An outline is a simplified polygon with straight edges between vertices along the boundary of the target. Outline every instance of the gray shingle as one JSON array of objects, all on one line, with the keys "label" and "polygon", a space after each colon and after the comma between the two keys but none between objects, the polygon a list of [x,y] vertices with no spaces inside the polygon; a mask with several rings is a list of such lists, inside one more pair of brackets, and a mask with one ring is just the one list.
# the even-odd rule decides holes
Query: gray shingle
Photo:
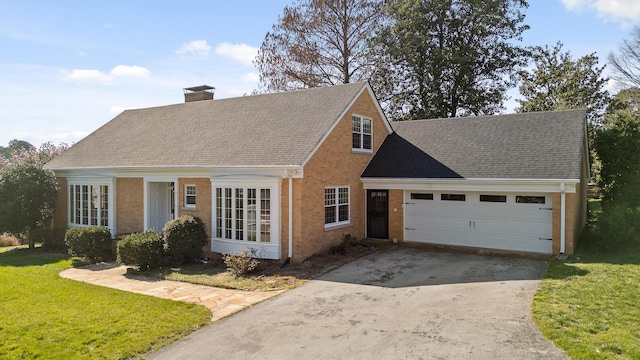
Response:
[{"label": "gray shingle", "polygon": [[[386,142],[381,147],[367,169],[363,172],[363,177],[373,177],[454,178],[458,175],[467,178],[506,179],[579,179],[582,154],[584,146],[586,110],[565,110],[567,111],[541,112],[475,117],[393,122],[392,126],[397,135],[419,149],[424,155],[414,152],[408,154],[405,149]],[[423,165],[430,161],[442,165],[435,171]],[[442,169],[449,169],[454,176],[449,175]],[[405,164],[403,169],[398,168],[401,164]]]},{"label": "gray shingle", "polygon": [[215,100],[201,101],[136,110],[127,110],[82,140],[46,165],[51,169],[163,167],[265,166],[286,165],[300,165],[330,129],[351,102],[368,83],[362,82],[350,84],[306,90]]}]

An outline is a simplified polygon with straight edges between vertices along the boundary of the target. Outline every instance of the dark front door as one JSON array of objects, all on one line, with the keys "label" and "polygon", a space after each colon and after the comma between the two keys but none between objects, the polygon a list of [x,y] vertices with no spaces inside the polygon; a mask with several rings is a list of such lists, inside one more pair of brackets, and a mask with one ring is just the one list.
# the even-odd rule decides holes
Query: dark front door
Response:
[{"label": "dark front door", "polygon": [[367,190],[367,236],[370,238],[375,238],[388,239],[388,190]]}]

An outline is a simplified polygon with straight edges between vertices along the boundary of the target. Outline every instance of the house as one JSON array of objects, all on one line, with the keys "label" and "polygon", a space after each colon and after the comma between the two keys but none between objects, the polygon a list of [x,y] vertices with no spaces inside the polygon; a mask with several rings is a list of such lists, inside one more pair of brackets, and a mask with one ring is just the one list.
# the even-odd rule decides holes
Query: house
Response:
[{"label": "house", "polygon": [[202,218],[212,239],[206,251],[232,253],[251,247],[263,258],[302,260],[337,243],[346,233],[357,238],[375,238],[544,253],[572,253],[576,237],[585,222],[586,183],[588,174],[584,111],[571,111],[389,123],[368,83],[364,82],[315,89],[214,100],[211,87],[186,88],[185,103],[123,112],[45,166],[55,171],[60,187],[54,223],[59,235],[68,227],[97,225],[109,227],[114,236],[151,229],[160,230],[168,220],[187,213]]}]

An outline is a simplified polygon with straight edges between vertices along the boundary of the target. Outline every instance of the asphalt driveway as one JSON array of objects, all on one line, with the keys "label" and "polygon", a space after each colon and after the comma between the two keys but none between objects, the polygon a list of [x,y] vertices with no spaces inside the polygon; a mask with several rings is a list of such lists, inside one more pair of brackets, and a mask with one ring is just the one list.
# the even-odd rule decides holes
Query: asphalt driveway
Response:
[{"label": "asphalt driveway", "polygon": [[242,312],[217,322],[145,357],[151,359],[377,359],[567,359],[563,354],[541,335],[531,320],[530,303],[548,264],[544,261],[440,252],[408,247],[381,251],[343,267],[305,285],[259,304]]}]

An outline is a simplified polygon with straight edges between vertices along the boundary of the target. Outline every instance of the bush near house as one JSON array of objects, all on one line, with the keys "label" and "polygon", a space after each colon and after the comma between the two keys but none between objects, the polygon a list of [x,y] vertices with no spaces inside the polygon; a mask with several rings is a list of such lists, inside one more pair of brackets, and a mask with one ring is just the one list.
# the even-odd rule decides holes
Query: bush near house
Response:
[{"label": "bush near house", "polygon": [[256,256],[256,249],[245,249],[237,253],[223,256],[223,260],[229,272],[236,277],[240,277],[256,269],[256,268],[260,263]]},{"label": "bush near house", "polygon": [[9,234],[3,233],[4,234],[0,234],[0,247],[16,246],[20,245],[20,240],[15,237]]},{"label": "bush near house", "polygon": [[145,232],[128,235],[118,242],[117,247],[117,261],[125,265],[136,266],[142,269],[152,269],[160,267],[163,259],[164,251],[164,244],[162,234],[150,230]]},{"label": "bush near house", "polygon": [[71,255],[86,258],[92,261],[102,259],[105,249],[111,241],[111,234],[108,228],[92,226],[90,227],[81,227],[68,229],[65,235],[65,243],[67,246]]},{"label": "bush near house", "polygon": [[177,264],[181,264],[195,261],[203,256],[203,248],[208,242],[208,237],[205,224],[200,218],[189,215],[184,215],[168,222],[163,229],[166,254],[171,257],[172,263]]}]

